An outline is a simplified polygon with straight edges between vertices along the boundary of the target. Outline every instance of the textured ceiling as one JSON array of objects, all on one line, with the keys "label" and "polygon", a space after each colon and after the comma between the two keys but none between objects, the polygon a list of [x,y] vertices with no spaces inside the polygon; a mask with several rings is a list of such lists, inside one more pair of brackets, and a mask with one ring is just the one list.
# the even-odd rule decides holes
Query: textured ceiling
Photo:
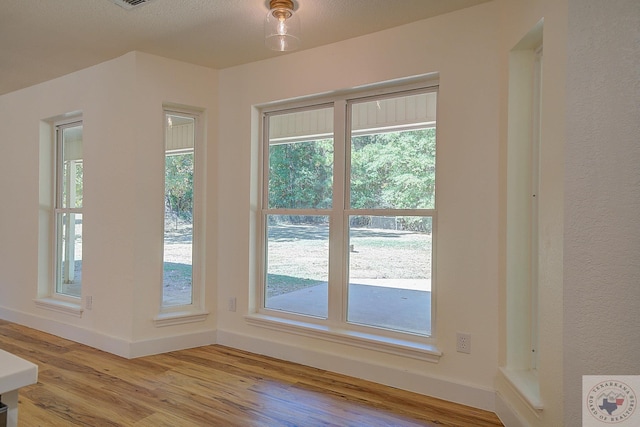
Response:
[{"label": "textured ceiling", "polygon": [[[265,48],[263,40],[263,21],[268,9],[268,0],[154,0],[128,11],[107,0],[0,0],[0,95],[73,72],[136,50],[219,69],[280,55]],[[302,50],[374,32],[479,4],[490,0],[294,0],[301,22]]]}]

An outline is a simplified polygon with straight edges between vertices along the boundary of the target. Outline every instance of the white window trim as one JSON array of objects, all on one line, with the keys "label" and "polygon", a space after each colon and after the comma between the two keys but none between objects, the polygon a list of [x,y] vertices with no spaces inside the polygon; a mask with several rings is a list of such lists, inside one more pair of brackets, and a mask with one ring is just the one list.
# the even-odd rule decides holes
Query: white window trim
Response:
[{"label": "white window trim", "polygon": [[[325,340],[417,359],[437,363],[442,355],[436,344],[436,288],[435,284],[436,264],[436,238],[437,216],[435,208],[427,210],[395,210],[400,215],[420,211],[419,215],[431,216],[433,231],[432,252],[431,335],[427,337],[370,326],[364,326],[347,323],[340,304],[329,304],[328,319],[316,319],[312,317],[273,310],[264,307],[265,236],[264,211],[261,210],[257,220],[257,271],[258,283],[256,287],[257,305],[252,312],[245,316],[245,321],[251,325]],[[258,107],[263,116],[275,112],[283,112],[334,105],[334,144],[336,152],[342,151],[335,159],[334,168],[334,180],[344,181],[346,158],[345,144],[347,120],[347,101],[376,96],[394,95],[414,91],[438,91],[439,82],[434,74],[409,79],[401,83],[385,83],[358,90],[340,91],[330,97],[320,97],[300,102],[282,102]],[[261,200],[258,206],[263,206],[262,200],[266,197],[265,173],[268,169],[264,138],[266,127],[262,122],[259,141],[260,170],[258,175]],[[338,216],[340,221],[355,211],[350,209],[337,209],[334,205],[333,209],[304,209],[304,215],[328,215],[333,222]],[[344,194],[334,194],[334,200],[344,200]],[[270,214],[278,214],[278,209],[269,209]],[[293,210],[286,210],[290,215]]]},{"label": "white window trim", "polygon": [[[40,196],[40,213],[38,238],[39,249],[38,262],[39,268],[37,297],[33,300],[36,308],[54,311],[59,313],[76,317],[83,317],[82,298],[57,293],[56,285],[57,243],[56,219],[57,178],[58,169],[57,164],[58,152],[57,129],[61,126],[65,126],[77,123],[84,125],[82,112],[76,111],[42,120],[40,127]],[[46,211],[46,220],[43,219],[43,211]]]},{"label": "white window trim", "polygon": [[49,297],[44,298],[40,298],[34,300],[35,305],[39,308],[48,310],[80,318],[82,317],[83,311],[81,304],[76,302],[72,302],[66,301],[60,299]]},{"label": "white window trim", "polygon": [[518,370],[500,367],[500,374],[506,381],[512,389],[523,401],[528,407],[536,413],[543,411],[544,407],[540,394],[539,381],[536,370],[529,369],[525,370]]},{"label": "white window trim", "polygon": [[62,207],[63,187],[63,183],[61,178],[62,160],[59,158],[63,155],[62,136],[64,129],[79,125],[84,126],[82,117],[76,117],[72,120],[67,120],[58,122],[54,124],[55,136],[54,165],[54,195],[52,227],[53,233],[53,255],[54,259],[53,268],[53,276],[51,296],[55,300],[63,301],[62,307],[70,305],[81,307],[82,287],[81,290],[81,295],[77,297],[58,292],[57,288],[61,254],[58,253],[58,248],[61,243],[58,238],[59,232],[57,219],[60,214],[78,214],[83,215],[84,207]]},{"label": "white window trim", "polygon": [[[506,302],[507,322],[512,322],[506,333],[506,366],[500,367],[498,377],[503,378],[510,388],[532,412],[538,415],[544,408],[540,393],[538,370],[539,346],[539,307],[538,302],[539,272],[539,234],[538,213],[540,170],[540,144],[543,31],[543,19],[512,49],[510,56],[509,106],[507,176],[507,253],[512,252],[512,257],[507,256],[506,271]],[[510,211],[519,213],[528,222],[516,224]],[[525,234],[529,244],[518,243],[513,236],[523,239]],[[525,208],[524,199],[520,196],[526,196],[529,206]],[[513,249],[508,248],[513,243]]]},{"label": "white window trim", "polygon": [[58,252],[58,225],[56,220],[59,213],[76,213],[83,214],[84,206],[80,208],[62,208],[60,199],[62,195],[62,183],[59,178],[60,170],[59,158],[61,154],[60,130],[67,127],[71,127],[79,124],[84,126],[82,115],[74,115],[70,117],[53,122],[53,135],[52,184],[52,206],[50,223],[51,231],[51,238],[50,240],[52,261],[50,275],[50,288],[47,297],[36,300],[36,305],[43,308],[78,317],[82,316],[82,296],[77,297],[60,293],[57,291],[57,278],[59,265]]},{"label": "white window trim", "polygon": [[539,296],[539,209],[540,169],[540,119],[543,49],[541,44],[535,51],[535,56],[532,75],[533,82],[532,106],[531,165],[531,191],[532,195],[531,212],[531,247],[530,251],[531,261],[531,271],[530,302],[531,308],[530,329],[530,341],[531,351],[530,368],[535,371],[538,365],[539,341],[539,309],[538,304]]},{"label": "white window trim", "polygon": [[[164,105],[162,113],[163,135],[166,141],[166,114],[182,115],[193,118],[195,122],[194,139],[194,169],[193,190],[194,198],[193,215],[192,260],[192,302],[188,304],[164,306],[163,291],[160,292],[158,313],[153,320],[155,326],[160,327],[204,321],[209,316],[209,311],[205,310],[204,262],[204,243],[203,233],[205,216],[205,181],[206,153],[204,115],[202,110],[183,106]],[[165,188],[163,183],[162,187],[163,197],[162,213],[164,216],[164,194]],[[163,142],[163,163],[166,149]],[[164,228],[161,231],[164,236]],[[161,281],[160,286],[164,285]]]},{"label": "white window trim", "polygon": [[209,311],[185,310],[180,311],[175,311],[167,312],[157,315],[153,320],[156,327],[172,326],[182,324],[200,322],[205,321],[209,314]]},{"label": "white window trim", "polygon": [[421,360],[436,363],[440,360],[442,353],[435,345],[404,339],[393,338],[382,335],[362,332],[358,331],[353,328],[345,329],[324,325],[268,315],[260,313],[245,315],[246,322],[251,325],[294,334],[357,347]]}]

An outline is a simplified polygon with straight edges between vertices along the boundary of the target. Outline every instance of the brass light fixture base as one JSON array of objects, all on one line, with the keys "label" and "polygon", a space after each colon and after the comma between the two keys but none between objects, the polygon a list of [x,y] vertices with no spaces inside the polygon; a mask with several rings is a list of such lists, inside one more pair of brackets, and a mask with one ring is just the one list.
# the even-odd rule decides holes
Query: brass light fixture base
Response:
[{"label": "brass light fixture base", "polygon": [[287,19],[291,17],[294,5],[292,0],[270,0],[270,10],[274,10],[273,15],[280,20]]},{"label": "brass light fixture base", "polygon": [[296,0],[271,0],[267,3],[270,9],[265,18],[264,24],[265,36],[265,45],[270,49],[280,52],[296,50],[300,45],[300,24],[298,14],[293,11],[296,4]]},{"label": "brass light fixture base", "polygon": [[291,0],[270,0],[270,9],[272,10],[278,8],[284,8],[288,9],[293,10],[294,6],[293,1]]}]

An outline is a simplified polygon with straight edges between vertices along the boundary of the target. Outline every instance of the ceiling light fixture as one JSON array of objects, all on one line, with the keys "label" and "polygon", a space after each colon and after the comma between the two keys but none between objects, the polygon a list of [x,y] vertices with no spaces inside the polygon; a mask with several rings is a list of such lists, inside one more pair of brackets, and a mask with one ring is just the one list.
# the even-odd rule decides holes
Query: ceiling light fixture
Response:
[{"label": "ceiling light fixture", "polygon": [[147,3],[147,2],[151,0],[108,0],[111,2],[125,9],[130,10],[137,7]]},{"label": "ceiling light fixture", "polygon": [[272,50],[281,51],[291,51],[297,49],[300,44],[300,25],[298,17],[294,12],[294,5],[292,0],[270,0],[270,9],[265,19],[264,29],[265,33],[265,45]]}]

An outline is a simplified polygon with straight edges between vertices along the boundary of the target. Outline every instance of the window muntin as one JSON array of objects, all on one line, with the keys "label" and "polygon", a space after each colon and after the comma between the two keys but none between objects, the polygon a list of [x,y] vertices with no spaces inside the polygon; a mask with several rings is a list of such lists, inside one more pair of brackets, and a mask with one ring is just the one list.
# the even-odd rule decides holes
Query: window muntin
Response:
[{"label": "window muntin", "polygon": [[54,213],[55,235],[54,294],[65,297],[80,298],[82,285],[82,227],[83,181],[84,172],[83,163],[83,129],[82,122],[77,122],[56,125],[55,204]]},{"label": "window muntin", "polygon": [[196,121],[196,117],[186,114],[167,111],[165,115],[165,210],[163,256],[163,281],[162,306],[166,307],[190,305],[194,303],[194,267],[194,193]]},{"label": "window muntin", "polygon": [[[287,317],[305,315],[300,320],[383,334],[432,336],[431,294],[433,234],[435,227],[435,115],[437,88],[433,88],[355,99],[338,99],[329,104],[297,110],[270,111],[264,114],[264,162],[262,224],[264,230],[262,308],[266,314]],[[304,157],[307,164],[315,154],[309,147],[326,146],[319,171],[308,172],[304,161],[282,162],[279,170],[288,176],[289,202],[274,201],[274,169],[271,157],[282,143],[299,144],[300,153],[307,149],[314,154]],[[272,280],[284,263],[300,285],[290,294],[271,299],[277,284]],[[274,266],[274,253],[284,228],[290,235],[288,256],[279,254],[278,258],[287,260]],[[379,297],[380,291],[399,294],[400,305],[392,306]],[[300,274],[312,270],[307,264],[322,265],[321,274]],[[288,122],[298,125],[287,127],[273,120],[289,114]],[[412,269],[399,267],[397,259],[411,259]],[[369,275],[359,268],[362,262],[374,267]],[[315,261],[308,260],[311,248],[322,256]],[[300,224],[301,218],[308,222],[312,217],[317,224]],[[332,111],[333,121],[329,124],[327,111]],[[283,304],[284,296],[288,297],[290,305]],[[394,228],[384,228],[390,220]],[[411,322],[398,320],[410,316]],[[367,246],[367,252],[357,252]],[[307,300],[312,293],[314,301]],[[333,134],[334,121],[337,134]]]}]

